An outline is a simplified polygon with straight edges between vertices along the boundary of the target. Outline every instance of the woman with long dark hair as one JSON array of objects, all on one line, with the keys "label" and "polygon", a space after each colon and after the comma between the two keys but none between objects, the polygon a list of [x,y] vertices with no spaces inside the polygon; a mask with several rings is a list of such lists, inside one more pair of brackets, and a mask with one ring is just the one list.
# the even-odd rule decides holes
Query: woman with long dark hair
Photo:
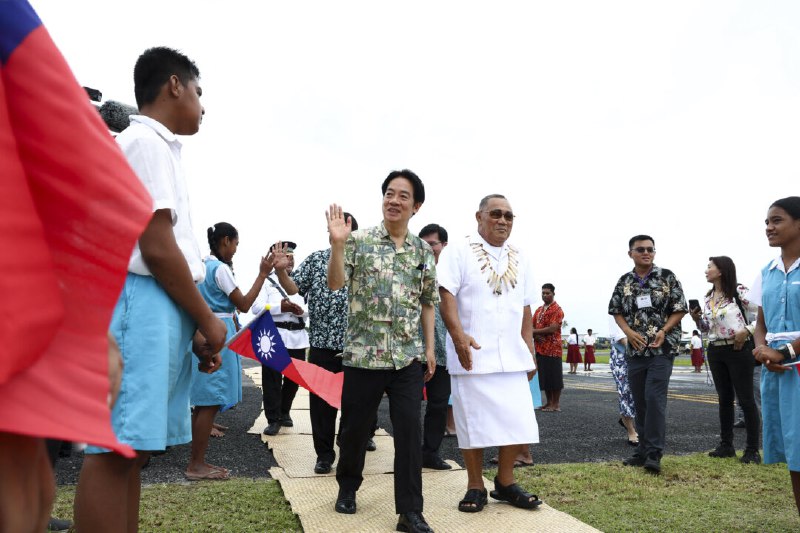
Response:
[{"label": "woman with long dark hair", "polygon": [[705,278],[714,286],[706,294],[703,309],[693,308],[690,314],[701,331],[708,333],[708,360],[719,399],[720,443],[709,455],[716,458],[737,457],[733,444],[734,400],[738,397],[744,411],[745,425],[747,434],[745,451],[741,458],[742,463],[760,463],[759,446],[759,431],[760,417],[755,405],[752,380],[754,364],[752,335],[755,326],[748,323],[747,316],[748,301],[746,288],[737,283],[736,269],[732,260],[726,256],[710,257]]},{"label": "woman with long dark hair", "polygon": [[761,373],[762,408],[764,416],[764,463],[786,462],[789,470],[796,506],[800,512],[800,407],[800,376],[793,366],[786,366],[786,363],[797,363],[800,352],[800,197],[793,196],[778,200],[769,207],[766,220],[766,234],[770,246],[780,248],[780,255],[761,270],[751,292],[753,301],[759,306],[754,336],[756,347],[753,353],[767,371]]},{"label": "woman with long dark hair", "polygon": [[570,334],[567,340],[568,348],[566,361],[570,366],[569,374],[576,374],[578,365],[582,362],[579,346],[579,339],[576,328],[570,328]]}]

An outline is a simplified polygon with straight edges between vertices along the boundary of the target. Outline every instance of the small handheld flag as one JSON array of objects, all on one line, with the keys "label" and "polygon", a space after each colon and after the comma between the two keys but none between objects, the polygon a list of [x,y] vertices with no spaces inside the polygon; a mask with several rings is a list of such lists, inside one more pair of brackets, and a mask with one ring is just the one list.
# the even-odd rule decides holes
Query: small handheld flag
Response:
[{"label": "small handheld flag", "polygon": [[227,342],[227,346],[233,351],[241,355],[258,361],[263,365],[281,373],[296,383],[324,400],[333,407],[340,409],[343,380],[343,373],[334,373],[308,362],[290,357],[267,307]]}]

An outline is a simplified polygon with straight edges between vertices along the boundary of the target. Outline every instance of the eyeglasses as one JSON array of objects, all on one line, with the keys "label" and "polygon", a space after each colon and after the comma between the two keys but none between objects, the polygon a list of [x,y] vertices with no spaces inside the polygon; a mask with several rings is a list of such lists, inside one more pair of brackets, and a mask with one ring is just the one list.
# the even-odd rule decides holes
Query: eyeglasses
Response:
[{"label": "eyeglasses", "polygon": [[510,211],[503,211],[499,209],[495,209],[490,211],[483,211],[488,214],[491,219],[498,220],[503,217],[507,222],[513,222],[515,215]]},{"label": "eyeglasses", "polygon": [[649,253],[653,253],[656,251],[655,247],[635,247],[637,248],[632,248],[631,251],[641,254],[645,253],[645,252]]},{"label": "eyeglasses", "polygon": [[426,241],[431,247],[442,244],[442,241]]}]

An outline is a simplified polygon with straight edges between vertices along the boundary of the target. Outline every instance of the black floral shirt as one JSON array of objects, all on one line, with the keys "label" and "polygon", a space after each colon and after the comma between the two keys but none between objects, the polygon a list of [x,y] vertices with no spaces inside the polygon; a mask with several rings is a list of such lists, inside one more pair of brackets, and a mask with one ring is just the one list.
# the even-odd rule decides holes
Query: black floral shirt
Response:
[{"label": "black floral shirt", "polygon": [[346,287],[332,292],[327,285],[327,270],[330,253],[330,249],[315,251],[310,255],[292,272],[291,276],[298,288],[299,292],[308,302],[310,329],[309,342],[311,347],[333,350],[342,351],[344,347],[344,336],[347,329],[348,297],[348,291]]},{"label": "black floral shirt", "polygon": [[[633,271],[624,274],[617,283],[610,301],[608,311],[609,315],[622,315],[629,327],[647,339],[652,340],[656,334],[666,323],[670,315],[677,312],[687,312],[688,310],[681,284],[673,273],[669,270],[654,266],[651,272],[642,279]],[[630,349],[628,354],[632,357],[650,357],[662,354],[668,354],[680,345],[681,330],[680,323],[666,334],[664,345],[656,349],[648,348],[640,352]]]}]

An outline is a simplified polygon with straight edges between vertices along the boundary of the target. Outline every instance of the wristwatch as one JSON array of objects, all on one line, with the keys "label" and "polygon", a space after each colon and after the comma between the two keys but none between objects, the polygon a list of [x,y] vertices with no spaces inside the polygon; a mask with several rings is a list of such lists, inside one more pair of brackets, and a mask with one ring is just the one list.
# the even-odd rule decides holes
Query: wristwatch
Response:
[{"label": "wristwatch", "polygon": [[787,343],[776,350],[783,355],[785,359],[792,359],[796,357],[794,349],[791,343]]}]

